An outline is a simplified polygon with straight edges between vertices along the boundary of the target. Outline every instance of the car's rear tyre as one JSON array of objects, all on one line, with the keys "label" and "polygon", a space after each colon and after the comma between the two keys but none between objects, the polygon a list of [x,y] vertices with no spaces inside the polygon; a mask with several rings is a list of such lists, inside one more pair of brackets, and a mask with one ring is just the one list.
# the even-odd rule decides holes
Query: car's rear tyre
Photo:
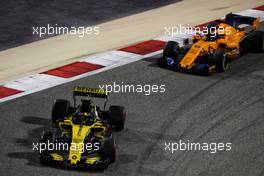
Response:
[{"label": "car's rear tyre", "polygon": [[68,100],[58,99],[54,102],[52,109],[52,122],[54,123],[59,119],[61,119],[69,115],[70,109],[70,102]]},{"label": "car's rear tyre", "polygon": [[118,131],[120,131],[124,129],[126,115],[126,111],[124,107],[120,106],[110,106],[109,109],[109,122],[110,124],[115,126],[115,130]]},{"label": "car's rear tyre", "polygon": [[219,72],[223,72],[227,70],[229,65],[229,61],[228,57],[223,50],[218,50],[214,53],[213,58],[213,64],[217,65],[216,66],[216,71]]},{"label": "car's rear tyre", "polygon": [[246,36],[244,40],[240,43],[240,45],[242,48],[243,53],[242,54],[246,53],[247,52],[251,52],[255,53],[262,52],[264,51],[264,33],[261,31],[253,31],[253,32]]},{"label": "car's rear tyre", "polygon": [[250,45],[250,52],[263,52],[264,48],[263,37],[263,32],[261,31],[256,31],[252,32],[252,33],[250,37],[251,38],[250,41],[251,42]]},{"label": "car's rear tyre", "polygon": [[101,156],[104,159],[109,159],[109,162],[112,163],[116,160],[116,150],[115,141],[112,135],[109,137],[104,138],[102,142],[102,146],[100,150]]}]

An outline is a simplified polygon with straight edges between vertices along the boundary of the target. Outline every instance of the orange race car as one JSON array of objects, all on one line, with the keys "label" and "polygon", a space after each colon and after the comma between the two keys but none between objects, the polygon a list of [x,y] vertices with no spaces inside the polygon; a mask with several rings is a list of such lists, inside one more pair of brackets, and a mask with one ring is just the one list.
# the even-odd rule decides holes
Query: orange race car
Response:
[{"label": "orange race car", "polygon": [[225,19],[220,19],[213,22],[207,25],[208,33],[203,35],[197,34],[192,37],[192,44],[187,44],[182,47],[179,47],[179,43],[175,41],[168,41],[163,51],[163,56],[157,60],[157,64],[162,67],[166,67],[171,68],[182,71],[188,71],[201,73],[206,74],[210,74],[216,72],[222,72],[227,70],[230,62],[236,58],[248,52],[263,52],[263,38],[262,31],[257,31],[260,24],[259,18],[244,16],[239,15],[230,13],[226,15]]}]

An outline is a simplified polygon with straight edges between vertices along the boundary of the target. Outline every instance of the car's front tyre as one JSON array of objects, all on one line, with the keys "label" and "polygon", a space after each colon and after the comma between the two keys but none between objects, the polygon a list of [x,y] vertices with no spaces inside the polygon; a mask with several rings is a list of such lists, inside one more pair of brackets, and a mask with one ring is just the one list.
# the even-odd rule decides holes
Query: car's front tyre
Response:
[{"label": "car's front tyre", "polygon": [[52,109],[51,118],[52,116],[52,122],[54,123],[59,119],[61,119],[69,115],[70,109],[70,102],[68,100],[60,99],[56,99],[54,103]]},{"label": "car's front tyre", "polygon": [[116,158],[116,150],[115,141],[112,135],[109,137],[104,138],[102,142],[102,146],[100,150],[101,157],[104,159],[109,160],[110,163],[108,164],[115,162]]},{"label": "car's front tyre", "polygon": [[229,61],[228,56],[223,50],[219,50],[215,51],[215,52],[212,59],[213,60],[213,64],[217,65],[216,66],[216,71],[219,72],[224,72],[228,69],[229,65]]}]

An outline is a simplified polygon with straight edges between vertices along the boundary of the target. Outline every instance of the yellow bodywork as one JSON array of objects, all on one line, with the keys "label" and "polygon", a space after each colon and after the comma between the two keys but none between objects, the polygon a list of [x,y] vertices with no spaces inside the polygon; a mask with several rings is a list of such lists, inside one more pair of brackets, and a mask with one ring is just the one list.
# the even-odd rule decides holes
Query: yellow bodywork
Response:
[{"label": "yellow bodywork", "polygon": [[51,155],[53,159],[53,160],[58,161],[63,161],[64,160],[63,156],[60,155],[56,153],[52,153]]},{"label": "yellow bodywork", "polygon": [[68,160],[70,160],[71,164],[77,164],[77,162],[81,160],[81,155],[85,146],[84,145],[84,139],[86,136],[91,127],[89,126],[73,125],[72,128],[72,139],[71,146],[69,152]]},{"label": "yellow bodywork", "polygon": [[92,158],[87,158],[85,162],[87,164],[95,164],[95,162],[100,160],[100,157],[90,157]]},{"label": "yellow bodywork", "polygon": [[[101,132],[95,132],[93,135],[99,138],[102,138],[106,128],[101,122],[100,120],[94,123],[90,126],[85,125],[73,124],[73,123],[70,116],[70,119],[66,119],[58,123],[59,127],[61,128],[62,134],[71,133],[72,137],[71,145],[69,149],[69,152],[68,159],[70,162],[70,164],[77,164],[81,159],[82,153],[86,146],[85,147],[84,141],[86,137],[89,133],[91,129],[103,129],[99,131]],[[85,162],[89,164],[94,163],[94,161],[96,161],[100,159],[99,157],[93,157],[91,158],[87,158]],[[54,153],[52,156],[54,160],[60,161],[64,159],[63,158],[61,159],[60,155]],[[70,131],[69,128],[65,129],[65,126],[72,127]]]}]

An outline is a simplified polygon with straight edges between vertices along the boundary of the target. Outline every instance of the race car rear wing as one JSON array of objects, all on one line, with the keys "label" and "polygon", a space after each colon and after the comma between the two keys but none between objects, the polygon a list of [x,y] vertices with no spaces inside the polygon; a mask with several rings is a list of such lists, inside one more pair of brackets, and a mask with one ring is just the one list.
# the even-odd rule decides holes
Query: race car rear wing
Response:
[{"label": "race car rear wing", "polygon": [[239,15],[237,14],[230,13],[226,15],[225,19],[225,23],[226,23],[231,26],[236,27],[242,24],[244,24],[251,25],[255,31],[259,26],[260,24],[260,19],[258,16],[257,18],[253,17]]},{"label": "race car rear wing", "polygon": [[86,96],[99,98],[103,98],[107,99],[108,98],[108,94],[107,91],[104,90],[99,88],[94,88],[84,87],[76,86],[78,87],[74,87],[73,94],[75,96]]},{"label": "race car rear wing", "polygon": [[91,97],[102,98],[106,99],[104,103],[104,110],[105,110],[108,99],[108,92],[103,89],[97,88],[93,88],[77,86],[78,87],[74,87],[73,92],[74,107],[76,108],[76,96],[84,96]]}]

